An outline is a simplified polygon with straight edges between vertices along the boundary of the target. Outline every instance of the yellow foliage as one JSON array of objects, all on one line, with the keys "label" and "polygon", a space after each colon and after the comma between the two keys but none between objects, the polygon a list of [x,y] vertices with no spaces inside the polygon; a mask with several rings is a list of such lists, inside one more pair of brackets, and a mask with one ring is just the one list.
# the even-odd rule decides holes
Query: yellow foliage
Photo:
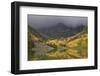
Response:
[{"label": "yellow foliage", "polygon": [[[74,39],[73,40],[74,37],[65,38],[61,39],[55,39],[49,40],[48,39],[47,44],[52,45],[59,46],[57,47],[64,45],[64,47],[68,48],[63,51],[59,50],[55,49],[57,50],[53,50],[53,52],[48,53],[48,57],[55,58],[69,58],[67,59],[76,58],[87,58],[88,55],[87,50],[88,39],[87,38],[87,34],[81,34],[80,36]],[[72,39],[69,39],[70,38]]]},{"label": "yellow foliage", "polygon": [[[88,56],[88,47],[87,49],[88,45],[88,37],[86,33],[81,33],[80,35],[80,33],[76,35],[71,37],[65,38],[53,39],[49,39],[43,44],[46,44],[54,48],[54,49],[47,53],[46,54],[47,58],[50,59],[72,59],[83,58],[87,58]],[[39,41],[39,38],[34,35],[31,35],[31,39],[34,41]],[[54,46],[56,47],[53,47]]]},{"label": "yellow foliage", "polygon": [[58,46],[62,45],[66,45],[66,40],[65,39],[61,40],[63,39],[52,39],[54,40],[49,40],[48,39],[47,44],[52,45]]},{"label": "yellow foliage", "polygon": [[76,58],[80,58],[81,57],[79,53],[78,54],[78,50],[74,49],[69,49],[67,52],[68,55],[72,57],[71,58],[75,57]]},{"label": "yellow foliage", "polygon": [[76,40],[71,41],[68,43],[67,44],[68,47],[78,47],[79,44],[78,43],[82,40],[78,39],[74,39]]},{"label": "yellow foliage", "polygon": [[39,38],[32,34],[30,34],[32,42],[33,41],[39,41]]},{"label": "yellow foliage", "polygon": [[48,57],[60,59],[65,58],[67,58],[67,53],[65,52],[60,52],[58,49],[57,51],[46,54],[48,55]]}]

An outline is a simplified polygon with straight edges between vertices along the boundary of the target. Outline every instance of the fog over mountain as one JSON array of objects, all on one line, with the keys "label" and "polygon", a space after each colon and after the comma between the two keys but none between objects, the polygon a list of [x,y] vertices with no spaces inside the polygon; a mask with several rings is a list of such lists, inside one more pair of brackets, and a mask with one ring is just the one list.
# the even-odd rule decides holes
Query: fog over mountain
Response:
[{"label": "fog over mountain", "polygon": [[42,16],[38,15],[40,16],[36,15],[28,15],[28,25],[35,31],[37,31],[37,35],[39,32],[40,35],[46,39],[52,38],[56,38],[67,37],[72,36],[78,33],[83,31],[87,31],[87,20],[88,22],[87,17],[77,17],[73,16],[75,17],[69,16],[65,16],[67,17],[61,16],[44,16],[40,15]]},{"label": "fog over mountain", "polygon": [[81,26],[82,25],[87,26],[88,22],[88,18],[86,17],[70,16],[51,16],[39,15],[35,15],[29,14],[28,17],[28,25],[29,25],[33,28],[38,29],[50,27],[54,26],[59,23],[63,23],[65,26],[69,26],[74,27]]}]

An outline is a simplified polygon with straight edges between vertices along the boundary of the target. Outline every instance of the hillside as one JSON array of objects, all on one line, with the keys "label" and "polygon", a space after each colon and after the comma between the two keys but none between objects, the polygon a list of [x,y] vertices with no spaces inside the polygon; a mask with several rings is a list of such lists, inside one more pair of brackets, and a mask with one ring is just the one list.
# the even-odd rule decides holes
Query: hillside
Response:
[{"label": "hillside", "polygon": [[28,60],[31,60],[34,56],[35,52],[31,50],[33,49],[32,48],[36,47],[35,46],[35,42],[37,42],[42,41],[42,37],[41,36],[36,30],[29,26],[28,27]]},{"label": "hillside", "polygon": [[87,49],[88,44],[87,46],[88,42],[87,31],[85,30],[74,35],[69,37],[54,38],[50,38],[46,40],[42,37],[42,35],[38,33],[38,32],[34,30],[35,31],[32,31],[33,29],[29,27],[28,36],[28,60],[41,60],[56,59],[72,59],[87,58],[88,56],[87,50],[88,48]]},{"label": "hillside", "polygon": [[87,58],[88,57],[87,48],[88,44],[87,46],[88,42],[87,33],[86,32],[82,32],[80,33],[79,33],[74,36],[67,38],[60,39],[56,39],[48,40],[47,43],[49,46],[55,46],[55,50],[52,51],[48,53],[48,57],[49,56],[53,58],[62,58],[60,59],[64,58],[66,59],[66,58],[70,59],[70,58],[74,59],[72,58]]}]

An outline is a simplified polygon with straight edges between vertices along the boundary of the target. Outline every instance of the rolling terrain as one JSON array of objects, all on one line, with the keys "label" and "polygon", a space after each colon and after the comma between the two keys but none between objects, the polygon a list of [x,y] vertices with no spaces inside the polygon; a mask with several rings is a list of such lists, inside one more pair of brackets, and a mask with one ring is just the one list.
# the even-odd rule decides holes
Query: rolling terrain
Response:
[{"label": "rolling terrain", "polygon": [[[28,60],[45,60],[60,59],[74,59],[87,58],[88,56],[88,37],[87,28],[86,26],[82,26],[74,27],[75,28],[68,27],[61,23],[58,24],[52,27],[36,30],[29,26],[28,27]],[[59,27],[56,26],[58,25]]]}]

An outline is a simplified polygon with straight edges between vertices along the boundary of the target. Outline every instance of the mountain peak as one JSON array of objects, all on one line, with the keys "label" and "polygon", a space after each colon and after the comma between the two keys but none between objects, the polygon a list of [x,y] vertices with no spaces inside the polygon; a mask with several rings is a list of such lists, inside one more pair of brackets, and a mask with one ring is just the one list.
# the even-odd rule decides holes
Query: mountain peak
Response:
[{"label": "mountain peak", "polygon": [[65,29],[69,27],[63,23],[57,23],[56,25],[51,28],[60,29]]},{"label": "mountain peak", "polygon": [[[51,27],[40,29],[39,30],[42,34],[43,35],[45,36],[43,37],[50,38],[54,38],[67,37],[72,36],[82,31],[83,31],[84,27],[82,26],[72,27],[71,25],[67,25],[63,23],[58,23],[56,24],[51,26]],[[87,29],[87,28],[86,27],[86,29]]]},{"label": "mountain peak", "polygon": [[62,26],[66,27],[67,26],[63,23],[59,23],[55,24],[58,26]]}]

